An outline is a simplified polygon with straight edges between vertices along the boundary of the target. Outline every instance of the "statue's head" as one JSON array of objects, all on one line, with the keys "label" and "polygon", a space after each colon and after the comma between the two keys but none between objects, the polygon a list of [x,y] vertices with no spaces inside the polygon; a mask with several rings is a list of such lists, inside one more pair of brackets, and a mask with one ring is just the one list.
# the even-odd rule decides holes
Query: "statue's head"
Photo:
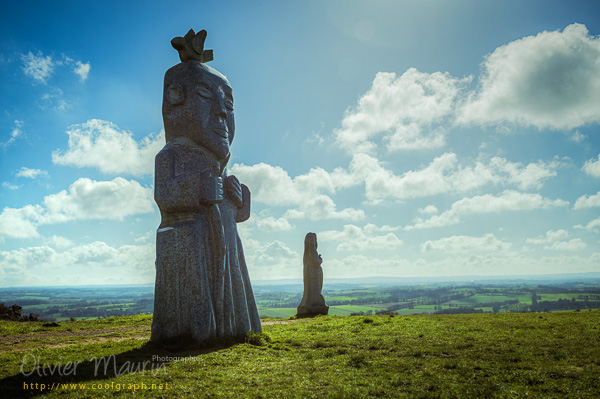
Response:
[{"label": "statue's head", "polygon": [[[168,70],[165,75],[163,99],[163,117],[167,142],[178,137],[186,137],[211,152],[219,159],[225,158],[229,152],[229,147],[232,142],[235,132],[235,126],[233,109],[233,91],[226,77],[214,69],[203,63],[212,59],[212,50],[208,56],[206,50],[202,51],[206,31],[201,31],[195,36],[192,29],[184,38],[174,38],[172,44],[179,51],[182,62]],[[201,48],[196,39],[203,35]]]},{"label": "statue's head", "polygon": [[315,248],[315,250],[318,246],[317,241],[317,237],[315,233],[311,232],[309,232],[305,237],[305,249],[311,248]]}]

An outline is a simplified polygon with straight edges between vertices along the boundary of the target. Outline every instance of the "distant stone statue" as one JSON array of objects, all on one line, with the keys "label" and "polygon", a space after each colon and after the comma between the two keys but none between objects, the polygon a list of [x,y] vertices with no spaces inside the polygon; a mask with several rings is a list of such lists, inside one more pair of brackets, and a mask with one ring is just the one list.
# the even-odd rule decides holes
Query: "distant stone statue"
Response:
[{"label": "distant stone statue", "polygon": [[304,294],[301,302],[297,309],[297,316],[301,317],[321,314],[327,316],[329,307],[326,304],[322,294],[323,278],[322,259],[317,250],[318,247],[316,234],[311,232],[306,235],[303,262]]},{"label": "distant stone statue", "polygon": [[261,325],[236,224],[247,220],[250,215],[250,190],[234,176],[227,175],[226,166],[230,156],[229,149],[235,134],[233,95],[231,86],[226,77],[204,63],[213,60],[212,50],[204,50],[206,31],[202,30],[196,35],[192,29],[185,36],[173,39],[171,43],[178,52],[182,62],[167,71],[164,78],[163,117],[167,144],[155,157],[155,198],[161,213],[161,223],[157,231],[156,254],[156,276],[154,313],[151,331],[151,340],[155,341],[184,336],[199,341],[216,336],[227,336],[261,331]]}]

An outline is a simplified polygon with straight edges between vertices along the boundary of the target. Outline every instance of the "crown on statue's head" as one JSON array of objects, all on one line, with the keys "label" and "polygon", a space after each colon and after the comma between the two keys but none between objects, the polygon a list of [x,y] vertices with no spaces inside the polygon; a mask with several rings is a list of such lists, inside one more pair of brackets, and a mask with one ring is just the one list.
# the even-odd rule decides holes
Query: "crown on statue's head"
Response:
[{"label": "crown on statue's head", "polygon": [[207,34],[207,30],[202,30],[196,34],[193,29],[190,29],[184,37],[176,37],[171,40],[172,45],[179,53],[180,60],[183,62],[190,60],[195,60],[202,63],[206,63],[213,60],[213,50],[204,50],[204,44]]}]

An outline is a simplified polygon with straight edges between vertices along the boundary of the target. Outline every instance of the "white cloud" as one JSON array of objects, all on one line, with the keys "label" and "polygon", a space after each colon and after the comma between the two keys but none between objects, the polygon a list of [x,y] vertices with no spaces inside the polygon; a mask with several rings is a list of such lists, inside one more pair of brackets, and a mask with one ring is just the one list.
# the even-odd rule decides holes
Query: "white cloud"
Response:
[{"label": "white cloud", "polygon": [[451,190],[448,178],[447,180],[447,172],[456,166],[456,154],[444,154],[436,158],[426,168],[416,171],[410,171],[401,176],[397,176],[391,171],[385,168],[381,162],[367,154],[358,154],[353,157],[350,166],[350,173],[355,176],[356,182],[365,181],[365,193],[369,202],[376,203],[389,198],[402,199],[433,195]]},{"label": "white cloud", "polygon": [[600,177],[600,153],[598,156],[598,160],[593,159],[589,160],[587,160],[582,168],[583,171],[587,174],[594,177]]},{"label": "white cloud", "polygon": [[71,104],[63,98],[64,94],[62,90],[53,86],[50,91],[42,95],[40,99],[44,102],[40,106],[41,110],[51,109],[59,111],[63,111],[69,108],[71,108]]},{"label": "white cloud", "polygon": [[[378,147],[392,151],[439,148],[445,145],[446,127],[452,125],[474,124],[481,125],[506,123],[553,129],[571,129],[591,123],[600,122],[600,38],[591,36],[583,24],[571,24],[562,31],[546,32],[520,39],[499,47],[485,59],[477,90],[467,93],[464,89],[471,78],[458,79],[446,73],[422,73],[412,67],[399,77],[394,73],[378,72],[371,87],[358,101],[356,107],[347,110],[339,128],[334,132],[338,146],[350,153],[375,154]],[[585,137],[576,131],[571,138],[578,143]]]},{"label": "white cloud", "polygon": [[582,141],[586,138],[586,136],[582,134],[577,130],[576,130],[571,137],[570,140],[574,142],[578,143]]},{"label": "white cloud", "polygon": [[[367,202],[373,205],[385,200],[401,200],[435,195],[451,192],[456,193],[467,192],[488,184],[499,185],[514,185],[522,189],[540,188],[547,179],[557,174],[555,170],[559,165],[558,161],[545,162],[541,161],[524,165],[519,162],[512,162],[500,157],[494,157],[486,161],[478,161],[472,166],[461,165],[455,153],[445,153],[433,159],[430,164],[418,170],[413,170],[397,175],[376,158],[366,154],[354,154],[347,170],[342,168],[337,168],[331,173],[319,168],[313,168],[306,174],[291,178],[285,170],[280,167],[261,163],[254,165],[234,164],[229,170],[250,187],[254,200],[273,206],[299,207],[286,211],[284,219],[305,218],[316,220],[323,219],[364,220],[364,211],[352,208],[348,208],[338,211],[332,198],[322,192],[335,194],[338,190],[364,184]],[[427,209],[432,212],[436,207]]]},{"label": "white cloud", "polygon": [[437,240],[433,240],[427,241],[422,245],[421,250],[425,252],[436,250],[447,252],[460,252],[483,251],[501,251],[508,250],[512,244],[499,240],[492,234],[485,234],[483,237],[477,237],[460,235],[442,238]]},{"label": "white cloud", "polygon": [[592,220],[585,226],[581,225],[577,225],[573,227],[575,228],[580,229],[585,229],[585,230],[597,232],[600,227],[600,217],[597,218]]},{"label": "white cloud", "polygon": [[139,237],[135,238],[134,242],[138,243],[151,242],[154,238],[155,240],[155,231],[154,229],[150,231]]},{"label": "white cloud", "polygon": [[46,264],[56,262],[55,255],[56,257],[56,251],[48,246],[40,246],[36,247],[21,248],[17,250],[7,251],[0,251],[0,265],[12,266],[13,267]]},{"label": "white cloud", "polygon": [[37,226],[42,219],[42,215],[44,211],[42,207],[38,205],[27,205],[19,209],[5,207],[0,214],[0,237],[25,238],[34,238],[39,237],[37,230]]},{"label": "white cloud", "polygon": [[312,220],[329,219],[359,220],[364,219],[364,211],[348,208],[338,211],[333,200],[322,192],[334,193],[336,189],[336,183],[330,174],[321,168],[313,168],[306,174],[298,176],[292,179],[285,170],[277,166],[273,166],[263,163],[250,166],[242,164],[235,164],[230,168],[230,172],[235,175],[250,188],[253,200],[274,206],[298,207],[298,209],[289,209],[283,217],[287,219],[300,218],[307,218]]},{"label": "white cloud", "polygon": [[[485,59],[477,90],[467,92],[465,88],[472,78],[456,78],[447,73],[422,73],[412,67],[400,76],[386,72],[377,73],[369,90],[360,97],[356,106],[347,110],[339,128],[334,131],[337,144],[349,153],[374,155],[380,147],[389,151],[429,149],[444,147],[448,126],[470,124],[480,125],[495,124],[498,130],[507,130],[505,123],[553,129],[571,129],[588,124],[600,122],[600,38],[591,35],[583,24],[571,24],[562,31],[544,32],[517,40],[499,47]],[[585,137],[576,130],[570,139],[580,143]]]},{"label": "white cloud", "polygon": [[74,72],[79,76],[82,82],[86,80],[90,71],[91,67],[89,62],[85,63],[85,64],[80,61],[76,61],[76,64],[74,68]]},{"label": "white cloud", "polygon": [[53,75],[57,66],[72,66],[74,74],[77,74],[82,82],[87,79],[91,66],[89,62],[85,63],[80,61],[76,61],[64,55],[62,60],[56,60],[49,56],[44,56],[40,51],[35,56],[31,51],[26,54],[20,56],[23,63],[23,72],[28,76],[34,79],[38,82],[46,84],[48,79]]},{"label": "white cloud", "polygon": [[[349,224],[344,226],[342,231],[338,231],[334,230],[321,232],[318,235],[320,241],[333,241],[338,242],[337,251],[355,251],[370,250],[393,249],[403,245],[403,241],[398,238],[393,232],[399,228],[387,226],[378,227],[373,224],[367,224],[361,228],[358,226]],[[380,234],[383,233],[387,232],[387,234]]]},{"label": "white cloud", "polygon": [[429,215],[435,214],[438,213],[438,208],[433,205],[429,205],[425,207],[418,209],[418,212],[422,214]]},{"label": "white cloud", "polygon": [[404,259],[399,257],[389,258],[383,258],[363,255],[361,254],[352,254],[341,259],[337,258],[330,259],[324,255],[323,269],[325,281],[329,278],[369,277],[374,276],[398,276],[398,277],[430,275],[427,265],[422,259],[412,260]]},{"label": "white cloud", "polygon": [[118,177],[110,181],[96,181],[86,178],[81,178],[76,181],[66,190],[45,197],[43,202],[46,210],[44,217],[44,223],[55,223],[73,220],[100,219],[122,220],[127,216],[138,214],[153,212],[154,208],[153,192],[151,188],[142,186],[136,181]]},{"label": "white cloud", "polygon": [[[278,166],[272,166],[262,162],[258,164],[250,166],[242,164],[235,164],[229,168],[229,172],[235,175],[245,184],[251,189],[253,200],[274,206],[292,204],[297,204],[300,197],[305,197],[296,183],[288,174],[284,169]],[[320,188],[324,188],[328,191],[332,191],[334,187],[332,182],[327,182],[326,180],[310,179],[305,177],[303,187],[314,193]],[[311,169],[310,175],[319,175],[327,177],[327,172],[321,169]],[[316,183],[318,186],[312,186],[308,183]]]},{"label": "white cloud", "polygon": [[47,171],[45,171],[38,169],[33,169],[25,167],[22,167],[21,169],[16,172],[16,176],[19,177],[23,177],[33,179],[35,179],[39,177],[47,177],[48,175]]},{"label": "white cloud", "polygon": [[61,236],[54,235],[49,237],[48,237],[43,240],[45,244],[56,249],[65,249],[74,246],[74,242],[69,239],[65,237]]},{"label": "white cloud", "polygon": [[318,195],[305,202],[300,204],[300,209],[291,209],[286,212],[284,218],[297,219],[324,220],[325,219],[337,219],[353,221],[364,220],[365,216],[364,211],[351,208],[347,208],[340,211],[336,211],[336,206],[333,200],[329,197],[325,195]]},{"label": "white cloud", "polygon": [[287,247],[283,242],[276,240],[272,242],[263,244],[255,240],[251,241],[245,240],[244,243],[246,256],[246,260],[252,279],[267,279],[290,278],[297,278],[302,276],[303,261],[301,255]]},{"label": "white cloud", "polygon": [[37,81],[45,84],[47,79],[50,78],[54,71],[54,67],[55,63],[50,56],[44,56],[40,51],[36,57],[32,52],[28,52],[28,54],[20,56],[23,63],[23,70],[25,74],[31,77]]},{"label": "white cloud", "polygon": [[566,230],[561,229],[556,231],[552,230],[547,231],[544,236],[540,236],[534,239],[527,239],[526,241],[527,243],[539,245],[550,244],[566,238],[567,238],[569,234]]},{"label": "white cloud", "polygon": [[525,242],[536,245],[544,245],[544,250],[571,251],[578,251],[586,248],[585,242],[578,238],[567,241],[565,240],[569,235],[568,231],[560,229],[562,230],[551,230],[547,231],[544,236],[540,236],[533,239],[527,239]]},{"label": "white cloud", "polygon": [[443,212],[442,214],[433,216],[428,219],[417,218],[413,220],[414,225],[404,227],[408,230],[447,226],[459,223],[462,216],[476,214],[496,213],[508,211],[522,211],[538,209],[549,209],[554,207],[567,206],[569,202],[558,199],[554,200],[545,198],[538,194],[526,193],[522,193],[510,190],[506,190],[499,195],[495,195],[487,194],[468,198],[464,198],[452,204],[451,209]]},{"label": "white cloud", "polygon": [[[341,259],[337,258],[331,259],[324,254],[323,270],[326,282],[328,278],[367,277],[372,276],[419,277],[426,276],[476,276],[519,275],[544,275],[565,272],[565,265],[569,265],[569,272],[574,273],[592,272],[597,271],[597,266],[600,259],[600,253],[594,253],[589,256],[582,256],[576,253],[567,255],[550,255],[539,258],[525,256],[521,252],[492,250],[475,252],[456,252],[439,260],[434,261],[421,258],[413,259],[408,259],[400,257],[386,258],[354,254]],[[434,252],[424,252],[423,257],[429,257]]]},{"label": "white cloud", "polygon": [[578,23],[567,26],[563,31],[544,32],[517,40],[498,48],[486,58],[483,64],[484,71],[479,83],[479,90],[467,101],[458,118],[459,123],[493,124],[512,123],[544,129],[571,129],[590,123],[600,122],[600,38],[590,36],[586,26]]},{"label": "white cloud", "polygon": [[6,148],[14,142],[17,138],[21,136],[23,132],[22,127],[23,129],[24,122],[19,120],[14,120],[14,127],[11,132],[10,135],[9,139],[5,142],[0,142],[0,148]]},{"label": "white cloud", "polygon": [[68,149],[64,151],[57,150],[52,153],[52,161],[56,164],[80,167],[94,167],[107,174],[119,174],[123,173],[137,176],[147,174],[152,174],[154,170],[154,157],[164,145],[164,132],[161,131],[158,135],[148,135],[139,142],[132,137],[132,133],[120,130],[117,126],[107,121],[92,119],[85,123],[71,126],[67,132],[69,136]]},{"label": "white cloud", "polygon": [[5,181],[5,182],[2,183],[2,186],[8,189],[13,190],[18,190],[20,187],[16,185],[13,185]]},{"label": "white cloud", "polygon": [[259,230],[267,232],[280,231],[284,231],[291,230],[293,227],[288,220],[284,218],[264,217],[258,217],[257,215],[256,225]]},{"label": "white cloud", "polygon": [[76,181],[66,190],[44,197],[43,205],[30,205],[17,209],[5,207],[0,215],[0,236],[23,238],[39,237],[37,230],[37,225],[58,223],[76,220],[97,219],[122,220],[126,217],[132,215],[153,212],[154,208],[153,192],[151,188],[141,186],[137,181],[117,177],[111,181],[96,181],[86,178],[81,178]]},{"label": "white cloud", "polygon": [[95,241],[95,242],[81,246],[77,246],[69,251],[69,255],[73,257],[75,263],[82,264],[89,264],[91,263],[103,266],[110,266],[110,259],[114,259],[118,251],[103,242]]},{"label": "white cloud", "polygon": [[401,199],[414,198],[434,195],[450,192],[466,192],[483,186],[487,184],[514,185],[522,189],[540,188],[545,180],[557,174],[553,169],[558,166],[558,162],[553,161],[548,163],[540,161],[526,165],[516,162],[511,162],[504,158],[494,157],[487,161],[478,161],[472,166],[464,166],[459,163],[457,155],[453,153],[446,153],[437,157],[427,166],[421,169],[409,171],[399,176],[385,168],[384,164],[372,156],[365,154],[355,154],[349,166],[349,172],[338,169],[332,174],[333,180],[336,184],[349,186],[364,183],[367,200],[371,203],[377,203],[386,199]]},{"label": "white cloud", "polygon": [[420,72],[413,67],[399,77],[394,73],[378,72],[369,91],[360,98],[356,107],[347,111],[342,121],[342,127],[335,131],[337,143],[350,153],[374,153],[376,146],[374,140],[382,136],[388,150],[393,151],[438,148],[444,145],[446,132],[441,125],[445,117],[452,113],[456,96],[466,81],[451,77],[448,73],[437,72],[432,74]]},{"label": "white cloud", "polygon": [[509,176],[505,178],[510,182],[517,185],[521,189],[525,190],[533,188],[538,189],[542,187],[544,181],[551,177],[556,176],[556,172],[552,170],[558,166],[558,162],[553,162],[547,163],[540,161],[523,166],[520,162],[514,163],[510,162],[503,158],[495,157],[490,160],[490,167],[494,170],[501,176],[504,174]]},{"label": "white cloud", "polygon": [[276,258],[289,258],[298,257],[299,255],[294,251],[289,248],[283,243],[277,240],[275,240],[262,248],[256,251],[258,256],[257,260],[266,260],[270,261]]},{"label": "white cloud", "polygon": [[28,247],[10,251],[0,251],[0,276],[3,275],[2,286],[53,285],[111,284],[127,282],[132,283],[148,283],[153,281],[154,273],[155,248],[153,244],[139,245],[124,245],[120,247],[112,247],[103,242],[96,241],[91,243],[78,246],[46,246]]},{"label": "white cloud", "polygon": [[510,190],[506,190],[498,196],[488,194],[469,198],[465,198],[456,202],[452,206],[452,210],[458,214],[465,215],[469,214],[490,213],[496,213],[506,211],[518,211],[538,209],[549,209],[554,207],[567,206],[569,202],[558,199],[554,200],[545,198],[538,194],[522,193]]},{"label": "white cloud", "polygon": [[568,241],[555,242],[551,245],[543,247],[545,249],[550,249],[560,251],[577,251],[585,249],[587,245],[581,239],[577,238],[578,239],[572,239]]},{"label": "white cloud", "polygon": [[[349,277],[386,276],[409,277],[436,276],[478,276],[510,275],[564,273],[564,265],[569,263],[571,272],[585,272],[594,271],[598,260],[598,256],[582,257],[577,255],[565,256],[548,256],[541,259],[523,256],[522,254],[505,250],[501,251],[491,250],[493,251],[463,252],[454,252],[452,256],[447,256],[435,261],[427,260],[422,258],[412,259],[404,259],[399,257],[391,259],[360,255],[353,255],[340,259],[325,260],[323,266],[325,277]],[[434,252],[424,252],[425,258]]]},{"label": "white cloud", "polygon": [[460,217],[451,210],[446,211],[439,215],[432,215],[429,219],[415,218],[412,225],[405,226],[405,230],[419,229],[441,227],[448,226],[460,223]]},{"label": "white cloud", "polygon": [[584,195],[580,197],[576,200],[574,204],[573,209],[577,210],[595,207],[600,207],[600,190],[597,194],[593,195]]}]

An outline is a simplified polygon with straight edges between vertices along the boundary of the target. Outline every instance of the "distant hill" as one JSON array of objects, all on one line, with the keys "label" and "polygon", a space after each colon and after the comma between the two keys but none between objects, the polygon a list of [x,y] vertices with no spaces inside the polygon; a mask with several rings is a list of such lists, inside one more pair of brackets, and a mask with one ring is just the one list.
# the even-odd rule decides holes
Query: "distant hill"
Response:
[{"label": "distant hill", "polygon": [[[528,283],[528,284],[552,282],[587,281],[600,282],[600,272],[591,272],[587,273],[569,273],[542,275],[507,275],[485,276],[438,276],[406,277],[374,276],[355,278],[330,278],[325,275],[324,284],[329,285],[339,284],[389,286],[398,285],[415,285],[437,283],[461,283],[504,284]],[[253,286],[287,286],[303,285],[302,279],[275,279],[271,280],[252,280]]]},{"label": "distant hill", "polygon": [[[413,285],[439,283],[461,283],[459,282],[471,283],[475,282],[480,283],[505,284],[557,282],[582,281],[591,280],[595,282],[600,282],[600,272],[590,272],[586,273],[567,273],[543,275],[505,275],[483,276],[478,275],[468,276],[432,276],[410,277],[372,276],[353,278],[342,278],[328,277],[326,273],[324,284],[374,285],[379,286],[408,285]],[[64,286],[30,286],[8,287],[0,287],[0,291],[5,290],[37,288],[99,288],[154,287],[154,283],[146,283],[144,284],[121,284],[99,285]],[[251,279],[252,286],[292,286],[303,285],[303,280],[299,278],[294,279]]]}]

